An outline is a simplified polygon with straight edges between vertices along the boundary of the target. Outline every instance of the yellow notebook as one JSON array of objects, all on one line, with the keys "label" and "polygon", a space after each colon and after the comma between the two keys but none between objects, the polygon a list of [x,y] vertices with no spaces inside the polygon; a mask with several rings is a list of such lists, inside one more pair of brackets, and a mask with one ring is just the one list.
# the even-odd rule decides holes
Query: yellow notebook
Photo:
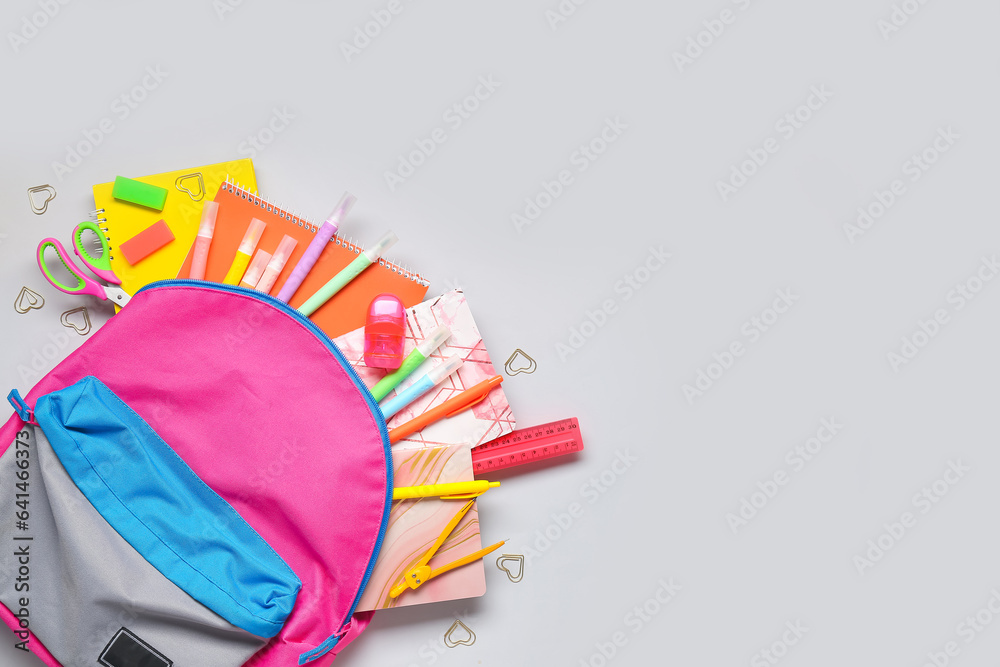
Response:
[{"label": "yellow notebook", "polygon": [[[129,174],[121,174],[139,181],[165,188],[168,192],[163,211],[157,211],[130,203],[116,200],[112,196],[113,182],[94,185],[93,190],[98,217],[109,238],[112,269],[122,281],[122,288],[132,296],[142,287],[157,280],[175,278],[197,236],[203,203],[212,200],[227,176],[254,191],[256,186],[253,164],[249,158],[136,178]],[[121,254],[115,252],[115,248],[161,219],[165,220],[175,239],[132,266]]]}]

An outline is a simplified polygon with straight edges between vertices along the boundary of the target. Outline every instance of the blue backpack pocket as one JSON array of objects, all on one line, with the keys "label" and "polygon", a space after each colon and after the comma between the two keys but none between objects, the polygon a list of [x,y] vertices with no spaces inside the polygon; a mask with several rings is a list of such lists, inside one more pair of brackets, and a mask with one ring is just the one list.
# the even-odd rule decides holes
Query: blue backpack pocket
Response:
[{"label": "blue backpack pocket", "polygon": [[[31,604],[40,609],[59,609],[59,614],[35,618],[32,630],[45,633],[47,648],[64,664],[203,664],[234,667],[242,664],[279,632],[294,606],[301,584],[294,572],[229,504],[208,487],[141,417],[99,380],[89,376],[64,389],[38,398],[33,414],[39,428],[27,425],[0,460],[0,475],[21,479],[30,493],[30,520],[17,532],[14,520],[0,523],[0,538],[21,540],[32,567]],[[0,585],[0,599],[13,610],[24,591]]]}]

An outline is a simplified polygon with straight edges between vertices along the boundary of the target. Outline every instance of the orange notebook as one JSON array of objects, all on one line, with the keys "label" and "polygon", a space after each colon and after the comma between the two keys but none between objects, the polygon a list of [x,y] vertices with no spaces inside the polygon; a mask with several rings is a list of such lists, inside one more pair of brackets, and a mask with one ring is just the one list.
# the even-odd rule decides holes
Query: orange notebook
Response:
[{"label": "orange notebook", "polygon": [[[222,283],[252,218],[258,218],[267,224],[257,248],[273,253],[286,233],[299,241],[293,253],[270,291],[276,296],[319,228],[313,222],[286,212],[267,200],[227,180],[221,185],[215,198],[219,208],[205,276],[206,280]],[[421,276],[381,258],[376,266],[369,267],[325,304],[314,312],[310,319],[333,338],[364,325],[368,306],[376,295],[385,292],[394,293],[407,308],[421,303],[430,284]],[[354,259],[364,249],[335,234],[290,302],[295,309]],[[184,278],[189,275],[191,256],[190,252],[177,277]]]}]

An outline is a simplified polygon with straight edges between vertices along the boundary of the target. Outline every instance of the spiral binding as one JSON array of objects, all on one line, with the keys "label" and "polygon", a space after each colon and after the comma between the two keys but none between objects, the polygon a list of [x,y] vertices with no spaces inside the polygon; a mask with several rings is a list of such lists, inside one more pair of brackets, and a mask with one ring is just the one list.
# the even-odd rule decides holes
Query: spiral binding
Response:
[{"label": "spiral binding", "polygon": [[[100,223],[107,223],[107,218],[100,215],[106,212],[104,208],[100,208],[91,212],[89,217],[98,224],[108,243],[108,259],[115,259],[111,252],[114,246],[111,243],[111,237],[109,233],[109,228]],[[102,247],[99,237],[93,241],[93,243],[95,250],[103,248]]]},{"label": "spiral binding", "polygon": [[[268,199],[248,190],[227,176],[225,183],[221,186],[231,193],[241,197],[268,212],[273,213],[315,234],[320,228],[310,219],[287,211],[278,203]],[[429,282],[418,273],[384,258],[379,258],[378,264],[402,276],[423,286],[430,286]],[[363,246],[350,237],[346,238],[334,234],[329,241],[358,254],[364,250]]]}]

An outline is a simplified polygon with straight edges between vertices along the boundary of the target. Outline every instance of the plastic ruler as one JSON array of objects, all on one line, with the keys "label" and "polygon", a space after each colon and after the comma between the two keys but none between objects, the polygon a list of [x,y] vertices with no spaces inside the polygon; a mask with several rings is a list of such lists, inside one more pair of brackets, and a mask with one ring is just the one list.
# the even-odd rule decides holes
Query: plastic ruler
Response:
[{"label": "plastic ruler", "polygon": [[519,465],[531,463],[581,451],[584,447],[577,418],[569,418],[524,429],[519,429],[472,449],[473,472],[477,476]]}]

